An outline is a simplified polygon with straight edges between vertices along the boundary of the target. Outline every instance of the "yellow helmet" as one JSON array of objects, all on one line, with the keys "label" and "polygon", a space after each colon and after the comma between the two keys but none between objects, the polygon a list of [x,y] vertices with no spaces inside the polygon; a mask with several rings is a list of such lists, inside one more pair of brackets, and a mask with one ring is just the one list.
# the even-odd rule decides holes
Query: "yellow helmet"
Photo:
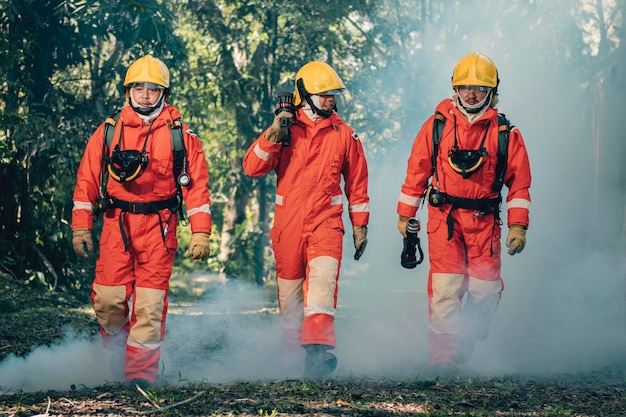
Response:
[{"label": "yellow helmet", "polygon": [[170,85],[170,73],[168,67],[159,59],[155,58],[150,55],[145,55],[132,63],[128,68],[124,82],[124,87],[129,88],[133,86],[133,84],[140,83],[152,84],[165,89],[169,89]]},{"label": "yellow helmet", "polygon": [[495,64],[491,58],[484,54],[476,52],[474,52],[462,57],[455,67],[452,78],[452,87],[463,85],[482,86],[493,88],[497,88],[499,82],[497,69]]},{"label": "yellow helmet", "polygon": [[327,94],[337,94],[346,89],[344,84],[336,72],[326,63],[318,61],[314,61],[306,64],[296,73],[296,85],[293,105],[298,106],[310,95]]}]

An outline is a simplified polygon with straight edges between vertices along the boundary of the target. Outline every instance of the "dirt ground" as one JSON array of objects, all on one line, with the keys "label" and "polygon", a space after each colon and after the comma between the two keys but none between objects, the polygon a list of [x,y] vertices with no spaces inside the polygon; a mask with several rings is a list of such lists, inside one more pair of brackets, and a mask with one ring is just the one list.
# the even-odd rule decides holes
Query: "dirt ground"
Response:
[{"label": "dirt ground", "polygon": [[[155,386],[145,391],[117,383],[90,388],[74,387],[69,391],[23,392],[0,395],[0,416],[122,416],[145,415],[194,416],[334,416],[338,417],[361,416],[518,416],[626,416],[626,376],[623,368],[613,367],[582,375],[564,375],[548,378],[509,376],[505,378],[485,378],[466,375],[419,377],[407,380],[394,380],[379,378],[330,377],[320,380],[241,381],[227,384],[179,384],[172,386]],[[34,306],[15,304],[13,309],[0,313],[0,362],[10,354],[25,355],[35,347],[50,344],[62,336],[58,331],[65,325],[71,325],[79,330],[97,335],[95,320],[89,308],[76,307],[71,300],[40,298]]]}]

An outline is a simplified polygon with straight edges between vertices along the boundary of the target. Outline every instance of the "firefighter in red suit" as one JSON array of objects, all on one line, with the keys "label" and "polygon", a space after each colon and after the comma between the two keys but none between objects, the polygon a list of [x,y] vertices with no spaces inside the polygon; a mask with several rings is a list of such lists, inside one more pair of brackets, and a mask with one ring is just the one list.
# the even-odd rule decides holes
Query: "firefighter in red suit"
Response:
[{"label": "firefighter in red suit", "polygon": [[[500,205],[502,201],[500,190],[495,185],[498,179],[498,111],[495,107],[498,101],[498,71],[493,61],[486,54],[472,53],[458,61],[452,76],[453,98],[441,100],[434,114],[423,125],[414,142],[408,162],[407,172],[397,207],[399,232],[406,238],[406,220],[415,215],[423,199],[429,202],[427,232],[430,267],[428,283],[429,329],[429,361],[432,366],[454,372],[457,366],[466,362],[472,355],[475,341],[487,339],[491,321],[499,303],[503,289],[501,273],[501,234]],[[529,219],[531,174],[528,155],[520,131],[514,127],[510,130],[502,181],[508,190],[505,202],[507,211],[508,233],[505,243],[511,256],[524,250]],[[438,147],[433,141],[433,125],[436,116],[444,119],[445,123]]]},{"label": "firefighter in red suit", "polygon": [[172,134],[169,125],[181,117],[178,109],[166,102],[170,89],[170,72],[160,59],[147,55],[132,63],[127,70],[124,85],[128,101],[119,114],[108,150],[103,147],[105,123],[99,126],[88,142],[77,173],[77,181],[73,197],[72,225],[74,249],[79,256],[88,258],[86,250],[93,250],[92,232],[94,213],[98,207],[102,210],[103,223],[91,299],[99,323],[104,345],[114,351],[114,357],[123,363],[125,379],[144,388],[153,384],[157,376],[161,345],[164,339],[170,277],[178,243],[176,231],[180,210],[179,191],[184,199],[192,233],[189,254],[191,260],[204,260],[208,258],[211,220],[208,167],[199,137],[181,120],[186,156],[180,177],[175,178]]},{"label": "firefighter in red suit", "polygon": [[[297,112],[279,111],[272,124],[250,146],[243,161],[244,171],[251,176],[262,176],[274,171],[277,179],[274,223],[270,233],[276,264],[276,273],[279,308],[285,348],[292,349],[302,346],[306,349],[305,377],[322,377],[334,371],[337,361],[335,355],[327,351],[335,347],[334,317],[337,304],[338,281],[342,258],[343,220],[344,200],[341,185],[343,179],[349,217],[352,224],[356,260],[361,256],[367,242],[367,225],[369,220],[368,171],[362,144],[354,130],[336,113],[335,95],[346,90],[343,82],[332,68],[324,62],[313,61],[303,66],[296,74],[296,85],[293,103]],[[281,120],[286,118],[291,124],[290,129],[281,125]],[[288,133],[289,143],[284,139]]]}]

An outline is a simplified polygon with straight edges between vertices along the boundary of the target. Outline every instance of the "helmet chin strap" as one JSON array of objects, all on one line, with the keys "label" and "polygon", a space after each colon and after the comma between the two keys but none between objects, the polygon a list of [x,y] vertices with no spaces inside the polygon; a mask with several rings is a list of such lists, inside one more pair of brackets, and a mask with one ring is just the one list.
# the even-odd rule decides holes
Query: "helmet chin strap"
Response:
[{"label": "helmet chin strap", "polygon": [[472,115],[479,113],[482,113],[491,101],[491,98],[494,90],[492,89],[479,103],[472,105],[468,104],[462,99],[460,95],[457,94],[459,105],[464,109],[467,114]]},{"label": "helmet chin strap", "polygon": [[336,105],[329,111],[324,110],[319,107],[320,104],[319,97],[320,96],[307,94],[306,100],[310,107],[312,112],[322,117],[323,118],[327,118],[331,116],[333,112],[333,110],[336,111]]},{"label": "helmet chin strap", "polygon": [[164,106],[164,92],[162,91],[160,98],[154,106],[147,107],[139,106],[135,101],[131,95],[129,98],[129,103],[135,112],[137,112],[143,119],[148,120],[153,117],[160,113],[160,112]]}]

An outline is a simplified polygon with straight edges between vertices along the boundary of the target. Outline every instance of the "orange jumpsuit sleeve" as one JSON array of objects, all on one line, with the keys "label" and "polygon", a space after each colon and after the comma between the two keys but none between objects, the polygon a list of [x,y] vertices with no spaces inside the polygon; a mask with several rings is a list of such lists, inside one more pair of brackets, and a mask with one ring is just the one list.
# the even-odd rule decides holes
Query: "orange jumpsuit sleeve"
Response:
[{"label": "orange jumpsuit sleeve", "polygon": [[510,133],[509,139],[508,158],[506,172],[505,170],[504,182],[508,189],[506,201],[508,226],[515,224],[521,225],[528,227],[529,223],[530,197],[529,189],[531,184],[531,173],[529,159],[522,135],[518,128],[513,128]]},{"label": "orange jumpsuit sleeve", "polygon": [[407,173],[403,185],[402,185],[397,207],[397,213],[402,216],[413,217],[417,212],[418,208],[427,188],[429,179],[432,175],[433,168],[432,159],[432,132],[434,116],[431,116],[423,125],[415,138],[407,164]]},{"label": "orange jumpsuit sleeve", "polygon": [[368,168],[362,144],[356,133],[351,130],[351,138],[347,156],[344,166],[343,172],[344,180],[344,189],[348,202],[348,211],[349,217],[353,226],[363,226],[369,224],[369,206],[368,183]]},{"label": "orange jumpsuit sleeve", "polygon": [[211,202],[209,190],[209,174],[207,161],[199,137],[189,129],[187,125],[183,123],[184,138],[188,161],[187,171],[191,178],[191,183],[187,186],[182,187],[182,192],[186,207],[187,215],[189,219],[192,233],[201,232],[211,234],[212,222],[210,206]]},{"label": "orange jumpsuit sleeve", "polygon": [[245,173],[250,176],[255,177],[263,176],[273,171],[279,162],[279,153],[282,147],[282,144],[276,144],[265,139],[265,134],[272,127],[268,127],[249,147],[244,157],[242,164]]},{"label": "orange jumpsuit sleeve", "polygon": [[87,143],[86,147],[80,162],[76,176],[76,183],[73,196],[72,223],[72,229],[84,228],[93,229],[93,213],[100,191],[100,175],[102,160],[102,156],[104,137],[104,123],[102,123],[92,135]]}]

